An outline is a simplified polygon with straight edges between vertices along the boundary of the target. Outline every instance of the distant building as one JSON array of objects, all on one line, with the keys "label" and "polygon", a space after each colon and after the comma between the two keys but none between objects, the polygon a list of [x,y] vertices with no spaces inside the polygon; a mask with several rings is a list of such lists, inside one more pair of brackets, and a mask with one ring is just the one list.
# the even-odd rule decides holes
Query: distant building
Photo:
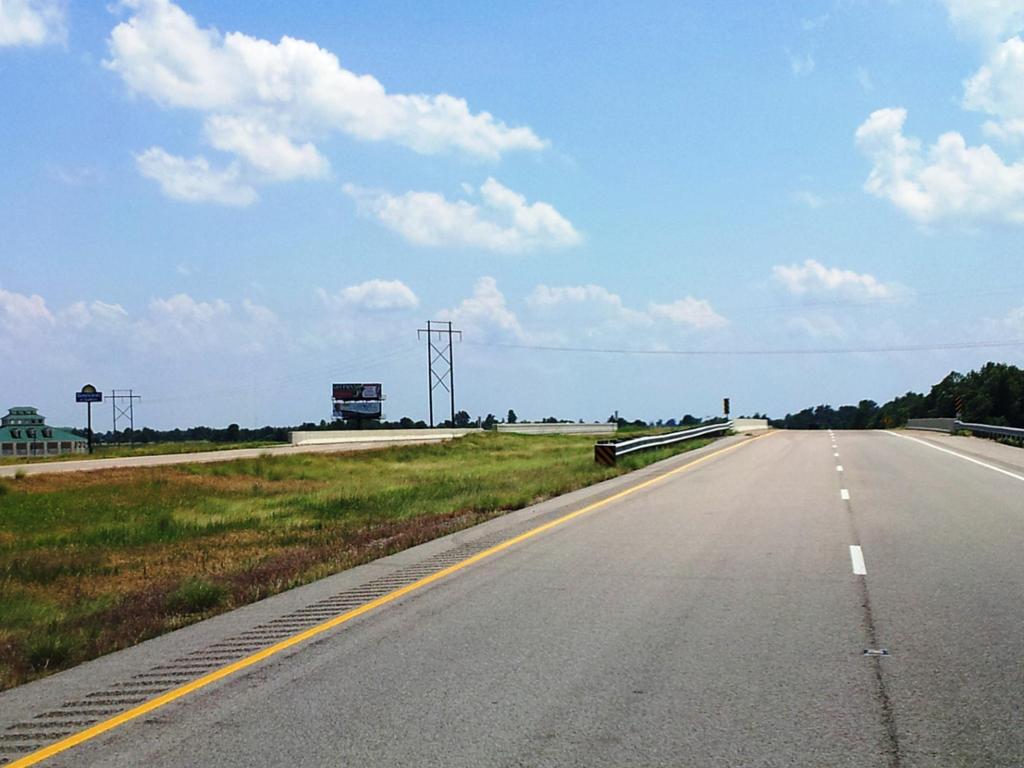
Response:
[{"label": "distant building", "polygon": [[15,407],[10,409],[8,414],[0,419],[0,457],[28,456],[49,456],[73,453],[87,453],[88,447],[86,439],[67,431],[47,426],[35,407]]}]

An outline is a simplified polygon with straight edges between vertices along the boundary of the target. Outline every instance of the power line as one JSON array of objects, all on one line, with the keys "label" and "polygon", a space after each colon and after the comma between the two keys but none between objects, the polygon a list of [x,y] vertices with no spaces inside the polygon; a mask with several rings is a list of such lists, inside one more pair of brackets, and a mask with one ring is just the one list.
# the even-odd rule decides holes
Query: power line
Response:
[{"label": "power line", "polygon": [[662,356],[717,356],[721,357],[736,356],[829,355],[875,353],[917,352],[1016,347],[1024,347],[1024,340],[998,342],[994,341],[952,342],[934,344],[895,346],[806,349],[695,349],[682,350],[662,349],[655,350],[643,349],[606,348],[493,343],[466,341],[468,345],[510,349],[557,352]]}]

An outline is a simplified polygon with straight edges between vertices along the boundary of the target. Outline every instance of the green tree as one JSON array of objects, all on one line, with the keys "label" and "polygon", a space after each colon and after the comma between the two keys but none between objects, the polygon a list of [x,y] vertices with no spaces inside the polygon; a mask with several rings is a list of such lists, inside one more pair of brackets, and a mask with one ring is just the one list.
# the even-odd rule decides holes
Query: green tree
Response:
[{"label": "green tree", "polygon": [[517,416],[514,410],[509,409],[506,419],[507,424],[513,424],[517,423]]}]

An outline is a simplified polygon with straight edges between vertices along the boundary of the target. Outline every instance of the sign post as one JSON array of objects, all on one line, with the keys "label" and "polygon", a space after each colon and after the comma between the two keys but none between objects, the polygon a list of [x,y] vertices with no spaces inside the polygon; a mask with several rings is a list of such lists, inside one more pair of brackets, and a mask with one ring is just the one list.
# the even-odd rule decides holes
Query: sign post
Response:
[{"label": "sign post", "polygon": [[723,399],[723,406],[724,416],[728,419],[730,412],[730,399],[727,397]]},{"label": "sign post", "polygon": [[91,407],[93,402],[102,402],[103,396],[92,384],[85,384],[80,391],[76,393],[76,403],[87,403],[87,429],[88,451],[92,455],[93,447],[93,434],[91,416]]}]

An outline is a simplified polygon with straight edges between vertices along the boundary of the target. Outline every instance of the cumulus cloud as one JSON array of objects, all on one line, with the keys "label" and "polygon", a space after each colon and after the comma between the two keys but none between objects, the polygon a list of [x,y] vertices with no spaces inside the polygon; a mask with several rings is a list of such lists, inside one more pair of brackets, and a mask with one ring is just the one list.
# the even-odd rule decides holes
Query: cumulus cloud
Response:
[{"label": "cumulus cloud", "polygon": [[1024,41],[1018,36],[1014,36],[997,46],[990,54],[987,62],[971,77],[965,81],[963,104],[966,109],[987,113],[1008,122],[1024,118]]},{"label": "cumulus cloud", "polygon": [[687,296],[674,302],[666,304],[653,303],[649,305],[649,311],[652,316],[658,318],[663,318],[677,325],[693,329],[708,329],[721,327],[727,324],[727,320],[716,312],[708,301]]},{"label": "cumulus cloud", "polygon": [[806,76],[812,74],[816,67],[816,63],[810,53],[802,53],[804,54],[795,53],[786,49],[786,53],[792,74],[797,77]]},{"label": "cumulus cloud", "polygon": [[1024,222],[1024,163],[1007,164],[989,145],[970,147],[958,132],[946,132],[930,147],[924,149],[921,140],[903,134],[907,111],[899,108],[886,108],[874,112],[856,131],[856,144],[873,165],[865,186],[866,191],[890,202],[917,222],[927,224],[946,219],[975,220],[999,220],[1017,223]]},{"label": "cumulus cloud", "polygon": [[670,303],[649,303],[644,311],[626,306],[620,295],[601,286],[592,284],[573,286],[550,286],[541,284],[525,299],[528,306],[544,314],[552,315],[557,309],[567,321],[564,310],[568,307],[576,311],[576,322],[569,321],[565,325],[585,328],[596,332],[589,335],[603,335],[610,329],[624,329],[644,326],[651,327],[661,320],[672,327],[679,327],[690,330],[719,328],[727,324],[727,320],[715,311],[709,301],[688,296]]},{"label": "cumulus cloud", "polygon": [[240,313],[223,299],[203,301],[184,293],[154,299],[135,316],[119,304],[99,300],[79,301],[57,310],[51,310],[41,296],[24,294],[0,289],[0,349],[9,352],[28,342],[57,356],[73,357],[84,350],[104,348],[115,340],[122,352],[144,354],[146,360],[181,357],[192,351],[215,352],[228,356],[262,351],[280,325],[277,315],[268,308],[247,299],[242,301]]},{"label": "cumulus cloud", "polygon": [[464,99],[445,94],[392,94],[373,75],[357,74],[343,67],[336,55],[314,43],[284,36],[277,43],[238,32],[223,34],[212,28],[201,28],[194,18],[169,0],[122,0],[120,6],[132,14],[113,29],[108,40],[109,57],[104,64],[119,75],[130,91],[166,107],[193,110],[204,116],[204,137],[215,148],[235,155],[265,181],[324,176],[329,166],[314,143],[336,133],[371,142],[392,142],[424,154],[452,152],[493,161],[510,151],[541,151],[547,144],[528,127],[508,125],[487,112],[473,112]]},{"label": "cumulus cloud", "polygon": [[809,190],[801,190],[796,192],[793,196],[796,201],[811,209],[817,209],[822,207],[825,202],[821,196]]},{"label": "cumulus cloud", "polygon": [[173,199],[191,203],[202,202],[213,202],[229,206],[244,207],[254,202],[258,197],[254,188],[240,181],[240,175],[237,162],[223,169],[214,169],[203,156],[189,159],[172,155],[157,147],[153,147],[135,157],[138,170],[142,175],[155,180],[159,183],[165,195]]},{"label": "cumulus cloud", "polygon": [[1024,30],[1024,7],[1019,0],[944,0],[952,24],[957,31],[965,36],[984,43],[1000,42]]},{"label": "cumulus cloud", "polygon": [[1024,305],[1012,309],[1004,316],[999,324],[1002,330],[1011,332],[1018,338],[1024,337]]},{"label": "cumulus cloud", "polygon": [[19,339],[38,331],[46,329],[54,325],[56,318],[47,306],[43,297],[37,294],[28,295],[6,290],[0,287],[0,328],[4,329],[12,340]]},{"label": "cumulus cloud", "polygon": [[441,320],[450,321],[459,325],[462,330],[472,334],[477,338],[502,338],[516,340],[520,340],[526,337],[517,316],[508,306],[505,296],[499,289],[496,280],[492,277],[486,276],[479,279],[475,285],[472,296],[464,300],[454,308],[442,311],[439,316]]},{"label": "cumulus cloud", "polygon": [[985,122],[983,128],[987,136],[1002,141],[1018,141],[1024,133],[1024,42],[1019,35],[1024,29],[1024,5],[1018,0],[945,0],[952,23],[960,32],[981,42],[987,61],[970,77],[964,81],[963,107],[968,110],[986,113],[998,119]]},{"label": "cumulus cloud", "polygon": [[578,245],[582,240],[581,234],[553,206],[544,202],[527,203],[526,198],[490,177],[479,189],[481,204],[462,200],[451,201],[438,193],[412,191],[397,195],[345,184],[344,191],[357,202],[361,214],[375,218],[413,244],[432,247],[467,247],[506,253],[519,253],[545,248],[560,248]]},{"label": "cumulus cloud", "polygon": [[890,298],[898,293],[898,287],[894,284],[886,284],[881,282],[871,274],[825,266],[816,260],[808,259],[803,264],[779,265],[773,267],[773,277],[792,294],[800,296],[807,295],[840,295],[851,298],[879,299]]},{"label": "cumulus cloud", "polygon": [[62,4],[56,0],[0,0],[0,47],[33,46],[63,42],[66,38],[65,14]]},{"label": "cumulus cloud", "polygon": [[81,301],[74,303],[60,312],[60,320],[78,329],[116,326],[128,320],[128,313],[120,304],[108,303],[98,300],[94,300],[90,302]]},{"label": "cumulus cloud", "polygon": [[209,118],[205,124],[206,136],[211,145],[220,150],[238,155],[250,164],[252,168],[274,180],[287,180],[297,178],[315,178],[325,176],[329,170],[329,164],[310,141],[297,146],[286,134],[273,131],[257,119],[234,116],[217,115]]},{"label": "cumulus cloud", "polygon": [[344,308],[353,308],[377,311],[411,309],[419,306],[419,299],[410,287],[399,280],[390,280],[373,279],[346,287],[336,294],[330,294],[320,288],[317,292],[321,299],[327,306],[335,309]]}]

